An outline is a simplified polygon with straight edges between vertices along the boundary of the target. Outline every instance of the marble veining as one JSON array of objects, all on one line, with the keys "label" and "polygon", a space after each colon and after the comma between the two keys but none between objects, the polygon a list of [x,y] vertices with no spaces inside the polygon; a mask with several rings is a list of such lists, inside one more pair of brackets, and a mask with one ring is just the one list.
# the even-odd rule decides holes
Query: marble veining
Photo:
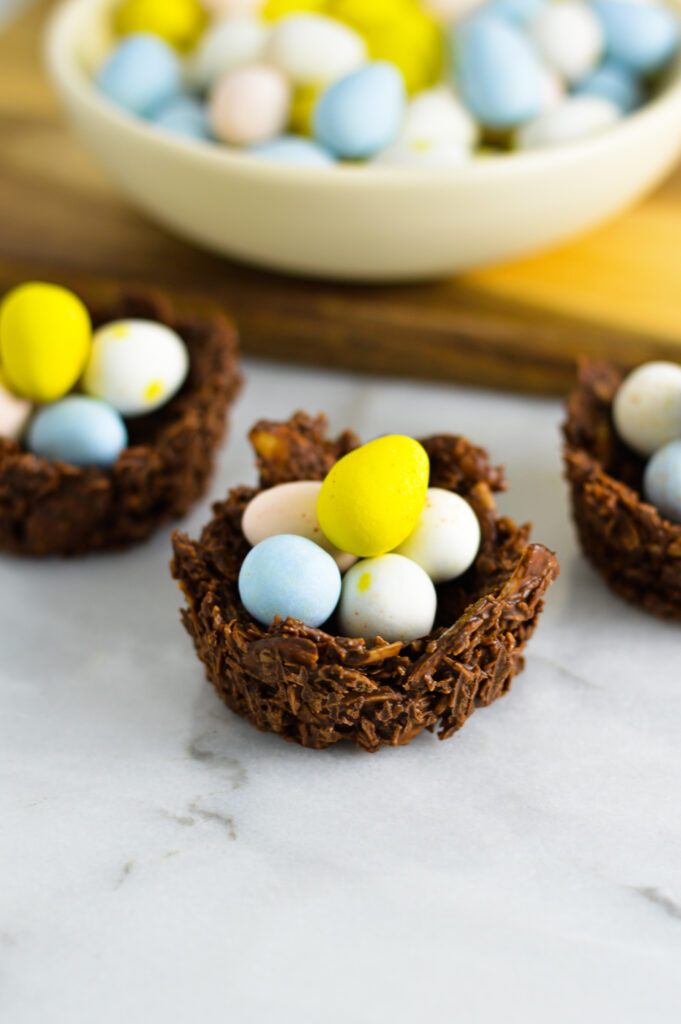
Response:
[{"label": "marble veining", "polygon": [[556,550],[563,568],[510,695],[475,713],[459,734],[444,743],[425,733],[407,747],[371,756],[341,745],[327,752],[310,752],[257,732],[219,703],[179,622],[180,595],[168,573],[169,529],[135,551],[68,562],[0,560],[0,1014],[3,1024],[405,1024],[425,1020],[440,1024],[678,1024],[681,1004],[681,707],[679,627],[652,620],[610,595],[576,549],[559,458],[560,403],[431,385],[381,381],[249,362],[246,385],[210,494],[182,526],[194,535],[229,486],[255,479],[245,432],[257,418],[325,408],[336,431],[350,423],[365,438],[392,431],[420,436],[445,431],[466,433],[505,465],[512,489],[499,500],[505,513],[534,522],[534,536]]}]

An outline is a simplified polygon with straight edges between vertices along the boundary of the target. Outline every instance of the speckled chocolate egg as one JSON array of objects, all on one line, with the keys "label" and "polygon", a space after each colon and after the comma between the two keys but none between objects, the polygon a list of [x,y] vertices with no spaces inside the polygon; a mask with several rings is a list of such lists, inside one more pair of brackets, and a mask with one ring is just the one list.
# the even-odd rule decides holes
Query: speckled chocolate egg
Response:
[{"label": "speckled chocolate egg", "polygon": [[427,573],[415,562],[398,554],[390,553],[385,555],[357,562],[346,574],[343,581],[338,614],[341,633],[349,637],[362,637],[369,641],[381,636],[384,640],[408,642],[429,633],[433,627],[437,604],[435,588]]},{"label": "speckled chocolate egg", "polygon": [[86,393],[107,402],[125,416],[136,416],[151,412],[169,401],[182,386],[189,370],[189,357],[185,344],[176,332],[156,321],[131,319],[113,322],[98,329],[93,336],[92,349],[81,384]]},{"label": "speckled chocolate egg", "polygon": [[345,571],[356,561],[356,557],[342,552],[329,541],[322,531],[317,518],[316,505],[322,485],[321,481],[292,481],[263,490],[250,501],[244,512],[242,520],[242,530],[249,543],[254,546],[271,536],[286,534],[304,537],[319,545],[333,557],[341,571]]},{"label": "speckled chocolate egg", "polygon": [[407,539],[394,552],[411,559],[421,566],[435,584],[456,578],[464,573],[473,564],[478,552],[481,534],[478,518],[468,502],[461,496],[448,490],[439,488],[429,488],[426,493],[425,505],[415,528]]},{"label": "speckled chocolate egg", "polygon": [[681,437],[681,366],[671,362],[657,361],[641,365],[627,376],[616,393],[612,408],[613,421],[617,432],[622,440],[641,455],[649,456],[664,445]]}]

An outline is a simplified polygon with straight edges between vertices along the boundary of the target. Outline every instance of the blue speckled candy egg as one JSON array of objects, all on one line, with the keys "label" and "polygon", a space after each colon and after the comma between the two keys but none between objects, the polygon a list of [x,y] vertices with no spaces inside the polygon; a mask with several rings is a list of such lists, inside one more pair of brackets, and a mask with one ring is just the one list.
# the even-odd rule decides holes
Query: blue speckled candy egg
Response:
[{"label": "blue speckled candy egg", "polygon": [[673,57],[679,48],[680,34],[679,16],[672,6],[652,1],[640,3],[629,0],[595,0],[594,9],[604,28],[607,54],[636,72],[647,74],[661,70]]},{"label": "blue speckled candy egg", "polygon": [[181,86],[181,66],[176,53],[171,46],[158,37],[150,34],[140,33],[128,36],[119,44],[98,72],[96,82],[100,90],[113,102],[131,112],[144,117],[151,116],[157,108],[179,93]]},{"label": "blue speckled candy egg", "polygon": [[608,100],[614,104],[624,113],[630,113],[643,103],[644,95],[642,87],[636,75],[625,66],[609,58],[602,65],[579,82],[573,91],[577,94],[597,96]]},{"label": "blue speckled candy egg", "polygon": [[301,167],[327,167],[336,162],[335,158],[327,149],[310,139],[301,136],[291,135],[283,135],[249,148],[251,154],[265,160],[276,163],[281,163]]},{"label": "blue speckled candy egg", "polygon": [[73,395],[42,407],[30,423],[26,438],[27,448],[38,456],[52,460],[60,460],[75,466],[95,466],[107,468],[113,464],[127,444],[127,431],[120,414],[105,402],[85,396]]},{"label": "blue speckled candy egg", "polygon": [[542,104],[542,69],[538,56],[526,34],[503,17],[483,13],[472,17],[454,27],[451,35],[452,59],[455,87],[471,112],[487,127],[498,129],[509,129],[525,123],[540,112]]},{"label": "blue speckled candy egg", "polygon": [[178,96],[170,100],[155,111],[152,120],[157,127],[172,134],[195,139],[208,140],[212,137],[206,108],[199,100],[188,96]]},{"label": "blue speckled candy egg", "polygon": [[646,500],[655,506],[664,517],[676,523],[681,523],[681,440],[675,440],[657,451],[648,462],[645,470],[643,483]]},{"label": "blue speckled candy egg", "polygon": [[331,556],[315,543],[303,537],[287,534],[279,534],[265,539],[250,550],[241,567],[238,584],[241,601],[252,616],[264,625],[269,625],[278,614],[283,621],[288,617],[300,620],[309,626],[318,627],[329,618],[338,603],[341,587],[341,577],[337,564]]},{"label": "blue speckled candy egg", "polygon": [[322,95],[313,113],[313,132],[317,139],[341,159],[367,159],[388,146],[398,136],[406,104],[404,80],[396,65],[383,61],[375,61],[333,83]]}]

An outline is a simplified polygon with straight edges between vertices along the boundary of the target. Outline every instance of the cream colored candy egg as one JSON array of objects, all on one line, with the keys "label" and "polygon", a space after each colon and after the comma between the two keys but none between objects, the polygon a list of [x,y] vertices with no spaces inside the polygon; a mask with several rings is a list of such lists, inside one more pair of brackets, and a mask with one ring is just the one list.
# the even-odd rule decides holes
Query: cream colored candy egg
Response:
[{"label": "cream colored candy egg", "polygon": [[598,134],[612,126],[621,119],[622,113],[610,100],[596,96],[572,94],[522,127],[516,135],[516,145],[521,149],[526,149],[562,145]]},{"label": "cream colored candy egg", "polygon": [[621,439],[641,455],[650,456],[657,450],[670,442],[681,438],[681,366],[671,362],[657,361],[641,365],[627,376],[615,394],[612,411],[615,428]]},{"label": "cream colored candy egg", "polygon": [[456,578],[464,573],[473,563],[479,550],[481,533],[478,518],[468,502],[458,494],[439,488],[428,488],[425,505],[414,532],[394,551],[418,563],[434,583],[440,583]]},{"label": "cream colored candy egg", "polygon": [[485,0],[422,0],[422,5],[429,14],[437,20],[445,24],[447,24],[460,19],[485,3]]},{"label": "cream colored candy egg", "polygon": [[397,168],[402,167],[436,168],[457,166],[471,159],[472,151],[455,144],[426,142],[418,143],[408,143],[400,141],[383,150],[370,161],[374,165]]},{"label": "cream colored candy egg", "polygon": [[4,385],[0,375],[0,438],[7,438],[13,440],[19,440],[22,436],[32,412],[33,406],[31,402],[14,394]]},{"label": "cream colored candy egg", "polygon": [[367,59],[367,47],[363,38],[352,28],[335,19],[322,14],[294,13],[283,18],[274,25],[266,51],[266,58],[298,85],[313,84],[327,84],[358,69]]},{"label": "cream colored candy egg", "polygon": [[479,129],[475,121],[453,90],[444,85],[423,91],[414,96],[407,109],[400,140],[413,148],[441,145],[470,149],[476,144],[479,134]]},{"label": "cream colored candy egg", "polygon": [[244,512],[242,520],[242,531],[252,547],[272,536],[285,534],[301,536],[316,543],[331,555],[343,573],[358,560],[355,556],[342,552],[327,539],[320,528],[316,512],[317,499],[322,485],[320,481],[294,481],[263,490],[251,500]]},{"label": "cream colored candy egg", "polygon": [[604,34],[599,19],[589,4],[576,0],[561,0],[557,2],[544,4],[530,23],[530,34],[535,45],[544,59],[560,76],[572,84],[585,77],[598,63],[604,50]]},{"label": "cream colored candy egg", "polygon": [[211,94],[209,108],[212,127],[217,137],[228,144],[246,146],[267,140],[282,132],[287,122],[291,103],[291,86],[285,77],[276,68],[261,64],[253,64],[227,73],[218,82]]},{"label": "cream colored candy egg", "polygon": [[268,35],[267,25],[256,18],[245,14],[223,19],[212,25],[204,34],[188,60],[187,69],[188,80],[195,89],[202,91],[209,91],[220,77],[231,70],[259,60],[263,53]]},{"label": "cream colored candy egg", "polygon": [[104,400],[125,416],[134,416],[148,413],[168,402],[182,386],[189,370],[189,358],[185,344],[176,332],[159,322],[131,319],[110,323],[98,329],[94,334],[92,350],[82,381],[83,390],[91,396]]},{"label": "cream colored candy egg", "polygon": [[338,615],[341,634],[354,638],[362,637],[370,642],[378,636],[389,642],[398,641],[409,642],[431,632],[436,614],[437,600],[435,589],[429,577],[417,563],[398,554],[391,553],[359,561],[348,571],[343,579]]}]

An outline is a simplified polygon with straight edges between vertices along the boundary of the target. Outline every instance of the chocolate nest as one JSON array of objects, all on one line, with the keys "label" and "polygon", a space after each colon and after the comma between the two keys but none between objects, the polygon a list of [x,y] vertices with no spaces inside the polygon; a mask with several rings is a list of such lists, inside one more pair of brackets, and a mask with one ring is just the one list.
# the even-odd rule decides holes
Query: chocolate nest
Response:
[{"label": "chocolate nest", "polygon": [[154,319],[176,330],[188,346],[190,358],[189,376],[179,394],[157,412],[127,421],[130,442],[111,469],[79,468],[57,461],[49,461],[27,452],[17,442],[0,438],[0,550],[23,555],[75,555],[98,549],[116,549],[145,540],[164,522],[182,516],[205,491],[212,469],[215,452],[223,437],[229,409],[240,385],[237,357],[237,334],[231,322],[219,315],[204,319],[176,316],[169,301],[161,295],[146,292],[127,294],[109,308],[90,310],[94,327],[121,318]]},{"label": "chocolate nest", "polygon": [[570,487],[573,514],[583,551],[616,593],[660,617],[681,620],[681,526],[665,519],[656,508],[642,499],[642,482],[645,460],[620,441],[613,427],[611,409],[614,396],[622,381],[623,373],[606,362],[582,362],[579,368],[578,386],[568,399],[568,418],[564,427],[566,472]]},{"label": "chocolate nest", "polygon": [[[238,597],[238,573],[249,546],[240,529],[243,510],[258,491],[244,486],[231,491],[226,501],[214,504],[214,516],[196,542],[177,530],[173,535],[174,558],[170,567],[189,604],[180,614],[207,674],[221,699],[260,730],[277,733],[286,739],[317,750],[348,739],[367,751],[406,744],[423,730],[437,731],[441,739],[451,736],[479,706],[486,706],[509,690],[514,675],[523,668],[522,652],[543,607],[543,595],[558,573],[558,563],[548,548],[528,542],[529,529],[497,514],[492,493],[506,488],[502,471],[490,465],[486,453],[463,438],[443,435],[422,441],[431,461],[431,485],[451,489],[467,498],[480,520],[483,542],[474,566],[460,579],[438,587],[438,617],[433,633],[410,643],[388,643],[379,638],[373,643],[333,635],[333,619],[322,629],[311,628],[296,620],[276,621],[265,629],[245,611]],[[323,479],[334,462],[360,443],[350,430],[334,441],[325,439],[326,418],[297,413],[288,423],[259,422],[250,433],[260,472],[260,489],[296,479]]]}]

